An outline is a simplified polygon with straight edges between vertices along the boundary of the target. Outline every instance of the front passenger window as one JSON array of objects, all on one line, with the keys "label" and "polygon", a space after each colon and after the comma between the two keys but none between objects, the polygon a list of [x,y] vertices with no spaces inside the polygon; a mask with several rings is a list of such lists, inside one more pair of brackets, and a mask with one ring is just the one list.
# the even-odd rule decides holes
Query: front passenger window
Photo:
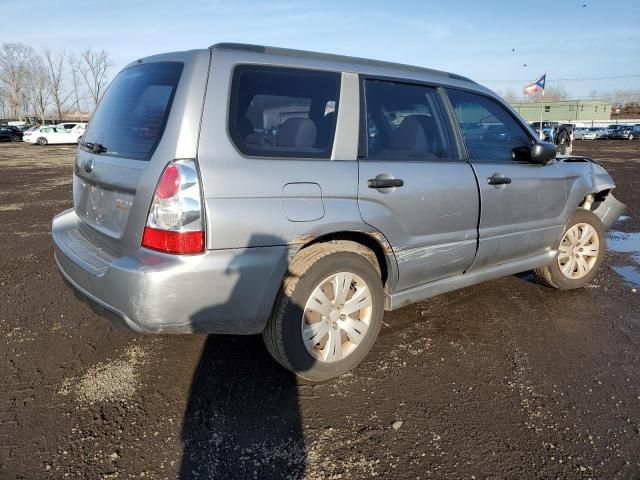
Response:
[{"label": "front passenger window", "polygon": [[492,100],[483,96],[461,91],[449,90],[448,95],[454,110],[462,132],[470,160],[487,163],[496,162],[527,161],[532,145],[532,139],[525,130],[504,107]]}]

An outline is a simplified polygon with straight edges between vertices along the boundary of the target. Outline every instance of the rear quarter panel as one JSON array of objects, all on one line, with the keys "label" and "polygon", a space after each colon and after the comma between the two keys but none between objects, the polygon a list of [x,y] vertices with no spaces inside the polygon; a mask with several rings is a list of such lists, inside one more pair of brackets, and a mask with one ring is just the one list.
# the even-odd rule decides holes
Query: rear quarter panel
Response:
[{"label": "rear quarter panel", "polygon": [[[357,85],[357,78],[343,79],[337,120],[341,130],[334,143],[334,159],[260,158],[244,156],[237,150],[228,133],[229,98],[233,69],[238,64],[260,64],[307,68],[321,68],[327,70],[341,72],[325,62],[315,61],[306,64],[295,58],[263,55],[251,52],[213,50],[212,64],[208,83],[198,151],[207,215],[207,249],[240,248],[279,245],[295,246],[304,244],[316,237],[338,231],[364,231],[373,230],[362,221],[357,204],[357,149],[359,96],[355,94],[343,95],[349,91],[349,85]],[[295,215],[285,207],[285,188],[287,184],[315,184],[319,187],[308,221],[298,221],[300,209]],[[287,187],[289,193],[300,189]],[[317,201],[322,202],[322,209],[318,209]]]}]

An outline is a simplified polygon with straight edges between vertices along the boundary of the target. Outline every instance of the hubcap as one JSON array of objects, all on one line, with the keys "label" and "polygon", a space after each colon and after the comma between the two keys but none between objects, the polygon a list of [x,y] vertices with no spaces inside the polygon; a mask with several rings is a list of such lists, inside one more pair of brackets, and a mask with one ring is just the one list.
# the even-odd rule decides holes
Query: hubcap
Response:
[{"label": "hubcap", "polygon": [[364,339],[372,318],[372,298],[369,288],[363,279],[354,273],[346,272],[339,272],[325,279],[314,289],[307,302],[303,313],[301,329],[303,341],[308,352],[316,359],[323,362],[335,362],[343,359],[352,353]]},{"label": "hubcap", "polygon": [[567,278],[574,279],[578,279],[583,277],[590,272],[597,260],[600,244],[598,235],[595,229],[590,225],[586,223],[580,223],[574,225],[566,231],[560,243],[559,252],[557,259],[561,271]]}]

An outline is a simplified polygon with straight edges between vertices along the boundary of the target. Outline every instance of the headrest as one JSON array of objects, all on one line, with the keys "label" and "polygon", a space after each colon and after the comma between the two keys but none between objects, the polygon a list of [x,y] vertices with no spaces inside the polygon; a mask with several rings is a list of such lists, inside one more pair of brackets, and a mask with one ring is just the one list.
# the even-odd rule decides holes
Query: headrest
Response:
[{"label": "headrest", "polygon": [[405,117],[400,126],[393,136],[391,143],[391,148],[396,149],[408,150],[418,152],[426,152],[430,151],[430,140],[428,134],[432,132],[435,127],[432,117],[425,115],[420,115],[416,114]]},{"label": "headrest", "polygon": [[307,118],[289,118],[279,126],[277,137],[277,146],[284,147],[313,147],[316,141],[317,134],[317,130],[313,121]]}]

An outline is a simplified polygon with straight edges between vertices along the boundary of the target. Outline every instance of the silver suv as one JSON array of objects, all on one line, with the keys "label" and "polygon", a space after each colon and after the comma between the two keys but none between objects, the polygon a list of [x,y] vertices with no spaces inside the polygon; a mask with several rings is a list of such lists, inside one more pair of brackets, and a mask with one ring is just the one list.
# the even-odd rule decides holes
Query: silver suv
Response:
[{"label": "silver suv", "polygon": [[54,217],[52,230],[56,262],[65,279],[93,305],[135,331],[165,333],[262,334],[269,351],[284,367],[309,380],[320,381],[348,372],[366,356],[378,333],[385,312],[452,290],[494,278],[534,269],[547,284],[562,289],[580,288],[593,279],[604,258],[605,231],[624,209],[611,193],[615,183],[601,166],[585,158],[556,157],[555,146],[538,142],[532,129],[496,94],[464,77],[439,71],[377,61],[249,45],[218,44],[207,49],[159,55],[134,61],[118,74],[93,115],[77,153],[73,181],[73,208]]}]

